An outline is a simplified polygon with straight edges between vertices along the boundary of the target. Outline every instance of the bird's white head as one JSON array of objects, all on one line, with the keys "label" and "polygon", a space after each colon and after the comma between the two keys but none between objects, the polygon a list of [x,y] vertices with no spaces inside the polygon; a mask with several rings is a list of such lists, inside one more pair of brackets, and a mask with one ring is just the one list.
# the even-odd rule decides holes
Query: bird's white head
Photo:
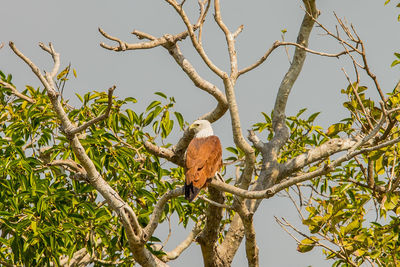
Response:
[{"label": "bird's white head", "polygon": [[214,135],[213,130],[209,121],[205,120],[197,120],[191,124],[189,128],[195,132],[195,137],[199,138],[200,137],[206,137]]}]

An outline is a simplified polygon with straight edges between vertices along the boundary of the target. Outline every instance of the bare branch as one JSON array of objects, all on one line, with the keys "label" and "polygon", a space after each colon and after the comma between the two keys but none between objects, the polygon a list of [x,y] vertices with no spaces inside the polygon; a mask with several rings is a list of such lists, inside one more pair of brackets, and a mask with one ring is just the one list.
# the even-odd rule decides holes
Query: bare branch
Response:
[{"label": "bare branch", "polygon": [[181,156],[170,149],[162,147],[160,147],[148,141],[144,141],[144,145],[148,152],[158,157],[164,158],[171,162],[183,167],[184,165],[183,152]]},{"label": "bare branch", "polygon": [[273,44],[259,60],[253,64],[243,69],[238,72],[238,77],[241,75],[246,73],[254,69],[259,66],[263,63],[265,62],[265,61],[274,50],[281,45],[279,41],[275,41]]},{"label": "bare branch", "polygon": [[279,45],[290,46],[294,46],[303,50],[309,53],[326,57],[333,57],[338,58],[343,55],[349,54],[350,53],[355,51],[353,50],[348,51],[344,51],[334,54],[333,54],[322,52],[312,50],[298,43],[288,42],[279,42]]},{"label": "bare branch", "polygon": [[248,133],[249,133],[248,136],[249,141],[251,141],[257,150],[258,149],[259,151],[263,151],[264,149],[264,143],[261,142],[261,141],[254,132],[253,130],[249,130]]},{"label": "bare branch", "polygon": [[254,150],[248,142],[244,138],[242,132],[237,103],[235,94],[233,81],[229,78],[225,78],[224,82],[226,94],[228,101],[229,109],[231,117],[231,121],[233,137],[235,143],[245,154],[245,167],[242,173],[241,179],[241,188],[247,189],[250,184],[254,169],[255,159],[256,161]]},{"label": "bare branch", "polygon": [[[214,3],[214,7],[215,15],[214,17],[216,22],[223,32],[225,36],[228,48],[229,55],[230,59],[231,72],[230,76],[234,81],[237,77],[238,71],[237,59],[237,55],[235,47],[235,35],[239,34],[242,31],[240,30],[244,27],[240,27],[236,34],[232,34],[230,31],[223,21],[221,17],[220,8],[220,4],[219,0],[215,0]],[[223,78],[222,75],[221,78]]]},{"label": "bare branch", "polygon": [[312,163],[328,157],[334,154],[352,148],[361,138],[357,136],[356,138],[344,139],[340,138],[336,138],[332,139],[327,142],[304,153],[288,161],[282,165],[282,171],[281,177],[285,177],[293,172],[311,164]]},{"label": "bare branch", "polygon": [[[223,208],[213,205],[209,205],[206,211],[206,216],[204,228],[198,236],[197,241],[201,246],[203,257],[205,267],[206,266],[215,266],[214,264],[221,266],[217,262],[221,260],[218,256],[218,252],[216,249],[218,239],[218,235],[220,232],[220,225],[223,215],[222,217]],[[214,188],[210,187],[208,188],[210,199],[213,201],[221,204],[224,203],[225,199],[224,195],[219,191]]]},{"label": "bare branch", "polygon": [[[282,81],[278,91],[274,108],[273,123],[274,132],[278,132],[279,128],[285,127],[285,112],[287,100],[291,90],[296,80],[302,69],[306,56],[306,51],[302,48],[296,47],[292,63]],[[304,17],[299,31],[297,43],[306,49],[308,46],[308,40],[312,29],[314,24],[314,19],[318,16],[319,12],[316,7],[315,0],[307,0],[309,1],[304,1],[307,12]],[[277,137],[281,139],[283,137]]]},{"label": "bare branch", "polygon": [[[157,38],[149,34],[135,30],[131,33],[135,35],[140,39],[147,39],[151,41],[138,44],[129,44],[117,38],[106,34],[103,30],[99,29],[100,33],[105,37],[111,40],[118,42],[120,46],[108,46],[102,43],[101,46],[107,49],[115,51],[120,51],[140,49],[147,49],[162,46],[167,49],[170,55],[174,58],[177,63],[193,82],[195,86],[211,94],[218,102],[217,107],[212,111],[200,117],[200,119],[205,119],[214,122],[224,115],[228,108],[226,97],[217,87],[201,77],[193,66],[184,56],[180,50],[177,42],[186,38],[189,34],[189,29],[176,35],[167,34],[159,38]],[[197,22],[193,27],[193,31],[199,28],[200,31],[202,26],[210,4],[210,1],[199,1],[200,9],[201,9],[199,18]],[[201,35],[199,31],[199,44]],[[207,3],[206,7],[203,6]]]},{"label": "bare branch", "polygon": [[[150,41],[139,43],[129,43],[125,42],[118,38],[110,35],[100,28],[99,27],[99,32],[106,38],[113,41],[120,43],[118,46],[110,46],[100,42],[100,46],[108,50],[117,51],[117,52],[129,50],[151,49],[156,47],[165,45],[171,41],[171,35],[165,35],[159,38],[157,38],[149,34],[135,30],[131,33],[135,35],[140,39],[144,39],[145,38],[150,40]],[[188,36],[188,31],[183,32],[173,36],[173,41],[175,42],[183,40]]]},{"label": "bare branch", "polygon": [[179,187],[164,194],[159,200],[154,208],[152,215],[148,224],[144,229],[145,234],[145,238],[146,242],[152,236],[156,228],[157,227],[165,205],[169,199],[176,197],[180,195],[183,195],[184,191],[183,192],[183,187]]},{"label": "bare branch", "polygon": [[207,66],[216,74],[220,77],[222,78],[227,74],[224,72],[213,63],[209,58],[200,42],[198,40],[194,32],[194,28],[185,12],[181,6],[174,0],[164,0],[169,4],[175,9],[182,19],[188,30],[190,38],[194,47]]},{"label": "bare branch", "polygon": [[258,199],[269,198],[277,193],[282,190],[298,183],[303,182],[309,180],[318,176],[324,175],[332,171],[343,162],[348,160],[360,154],[372,151],[395,144],[400,142],[400,137],[395,139],[382,143],[378,145],[368,147],[358,150],[351,152],[350,151],[329,164],[321,167],[314,171],[294,177],[285,180],[271,187],[264,190],[254,191],[250,191],[239,188],[222,182],[216,179],[211,179],[210,186],[222,191],[231,193],[243,198],[254,199]]},{"label": "bare branch", "polygon": [[339,58],[341,56],[355,51],[353,50],[348,51],[344,51],[334,54],[333,54],[312,50],[298,43],[288,42],[279,41],[275,41],[273,44],[259,60],[253,64],[243,69],[238,72],[238,76],[242,75],[243,74],[254,69],[264,63],[265,61],[273,51],[277,48],[281,46],[294,46],[309,53],[322,56]]},{"label": "bare branch", "polygon": [[44,44],[40,42],[39,45],[43,50],[47,52],[52,56],[54,63],[54,65],[52,70],[50,74],[49,74],[53,80],[55,78],[59,70],[60,64],[60,57],[59,53],[56,53],[52,44],[53,43],[49,43],[49,47],[45,46]]},{"label": "bare branch", "polygon": [[217,120],[224,115],[228,108],[227,100],[225,95],[213,84],[203,78],[198,74],[196,70],[191,64],[184,56],[181,52],[179,46],[175,43],[172,44],[164,47],[166,48],[177,63],[192,81],[196,87],[197,87],[213,96],[218,102],[218,106],[211,112],[202,116],[200,119],[205,119],[213,122]]},{"label": "bare branch", "polygon": [[45,78],[40,72],[39,68],[35,65],[34,65],[32,61],[24,55],[15,47],[14,43],[10,41],[9,44],[10,47],[17,56],[18,56],[30,67],[34,74],[35,74],[45,87],[47,91],[52,91],[52,89],[50,85]]},{"label": "bare branch", "polygon": [[169,260],[173,260],[179,257],[183,251],[187,249],[192,243],[200,232],[201,230],[201,220],[199,220],[194,226],[192,230],[189,234],[184,241],[183,241],[176,247],[171,251],[166,253],[165,261]]}]

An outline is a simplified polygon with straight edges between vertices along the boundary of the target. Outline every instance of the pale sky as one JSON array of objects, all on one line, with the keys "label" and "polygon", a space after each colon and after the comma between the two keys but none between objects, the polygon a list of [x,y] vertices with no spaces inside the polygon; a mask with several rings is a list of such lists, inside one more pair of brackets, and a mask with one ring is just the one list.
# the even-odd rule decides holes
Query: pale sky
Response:
[{"label": "pale sky", "polygon": [[[177,99],[176,110],[184,114],[186,121],[190,122],[214,108],[217,103],[210,96],[196,88],[164,48],[116,53],[99,47],[100,42],[112,43],[104,39],[96,29],[101,26],[107,33],[129,42],[139,42],[130,33],[134,28],[159,37],[167,33],[174,34],[184,30],[184,25],[173,9],[162,0],[78,1],[37,0],[13,1],[0,0],[2,11],[0,18],[0,41],[6,45],[0,52],[0,71],[13,74],[15,85],[21,90],[27,83],[36,87],[40,84],[25,64],[11,52],[7,45],[10,40],[42,69],[50,70],[52,59],[37,46],[38,42],[52,43],[61,56],[62,68],[71,63],[78,73],[78,79],[71,79],[65,90],[65,97],[70,98],[72,106],[77,104],[75,93],[83,94],[91,90],[104,91],[114,84],[118,87],[114,94],[121,98],[131,96],[138,99],[138,104],[131,107],[140,112],[154,97],[153,92],[161,91]],[[391,91],[399,78],[399,67],[390,68],[394,52],[399,52],[400,37],[397,16],[400,10],[395,8],[395,2],[384,7],[384,1],[368,0],[338,0],[334,1],[316,1],[321,14],[318,20],[334,32],[335,22],[333,12],[354,25],[366,45],[370,67],[377,76],[385,92]],[[258,0],[248,1],[221,1],[222,18],[232,31],[243,23],[244,29],[237,39],[237,50],[240,69],[247,66],[262,56],[275,40],[280,40],[281,30],[287,29],[285,40],[295,42],[298,29],[304,14],[300,7],[302,1],[294,0],[274,1]],[[341,103],[347,99],[339,91],[348,85],[342,67],[354,78],[348,58],[339,59],[308,55],[302,72],[293,88],[288,104],[287,115],[295,115],[300,108],[308,108],[306,115],[321,111],[317,123],[325,127],[348,116]],[[285,198],[275,197],[263,202],[254,218],[261,266],[297,267],[308,266],[331,266],[318,249],[306,254],[296,253],[296,244],[275,222],[273,216],[284,217],[298,226],[300,221],[293,207]],[[236,90],[243,130],[249,129],[251,125],[262,120],[261,112],[271,113],[278,87],[289,65],[284,49],[280,48],[259,68],[238,79]],[[204,28],[203,41],[205,49],[211,59],[221,68],[228,70],[228,57],[224,37],[210,14]],[[310,39],[309,48],[329,53],[341,52],[341,47],[333,39],[323,35],[321,29],[315,28]],[[187,39],[181,45],[182,50],[201,75],[222,88],[222,84],[213,73],[206,68]],[[170,266],[202,266],[200,247],[195,243],[177,260],[170,262]],[[223,119],[213,124],[214,131],[220,138],[225,147],[233,145],[228,112]],[[184,230],[175,217],[172,221],[173,235],[166,249],[171,249],[183,239],[191,228]],[[184,5],[194,23],[198,12],[197,1],[189,0]],[[232,266],[247,266],[243,245],[236,256]],[[156,234],[163,240],[167,235],[167,225],[162,225]],[[178,139],[180,132],[176,131],[170,142]],[[370,91],[370,98],[376,98],[376,92]],[[371,85],[371,81],[365,80],[364,85]],[[229,155],[225,150],[224,157]]]}]

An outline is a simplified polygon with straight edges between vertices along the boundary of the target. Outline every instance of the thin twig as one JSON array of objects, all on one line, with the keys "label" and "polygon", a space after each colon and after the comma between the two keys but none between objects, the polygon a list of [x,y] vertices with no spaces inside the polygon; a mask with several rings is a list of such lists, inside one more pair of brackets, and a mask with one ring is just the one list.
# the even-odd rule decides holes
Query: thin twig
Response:
[{"label": "thin twig", "polygon": [[198,198],[203,200],[217,207],[228,209],[234,209],[231,206],[224,204],[219,203],[211,200],[204,196],[198,196]]}]

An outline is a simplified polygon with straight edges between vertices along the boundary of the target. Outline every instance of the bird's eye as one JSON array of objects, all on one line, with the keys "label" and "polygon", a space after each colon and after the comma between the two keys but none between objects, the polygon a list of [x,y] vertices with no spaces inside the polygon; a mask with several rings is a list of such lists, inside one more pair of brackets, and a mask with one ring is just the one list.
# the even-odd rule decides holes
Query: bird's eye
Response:
[{"label": "bird's eye", "polygon": [[196,123],[195,126],[199,126],[201,124]]}]

